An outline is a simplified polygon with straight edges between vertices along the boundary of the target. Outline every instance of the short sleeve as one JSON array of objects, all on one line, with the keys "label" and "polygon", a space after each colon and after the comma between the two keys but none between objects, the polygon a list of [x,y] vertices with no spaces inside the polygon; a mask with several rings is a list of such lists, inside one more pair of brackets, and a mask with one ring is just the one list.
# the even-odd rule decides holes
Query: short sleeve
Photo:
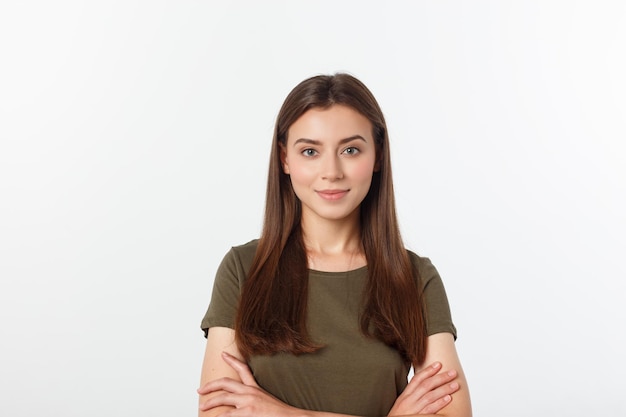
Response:
[{"label": "short sleeve", "polygon": [[412,261],[417,267],[422,287],[426,310],[427,328],[427,333],[429,336],[437,333],[447,332],[452,334],[456,341],[457,335],[457,331],[452,320],[449,304],[442,279],[434,266],[428,258],[420,257],[413,253],[410,253]]},{"label": "short sleeve", "polygon": [[254,255],[257,243],[253,241],[248,244],[232,248],[224,257],[217,270],[213,286],[210,303],[206,313],[200,324],[206,338],[209,328],[214,327],[223,327],[234,328],[234,324],[242,285],[246,278],[249,266]]}]

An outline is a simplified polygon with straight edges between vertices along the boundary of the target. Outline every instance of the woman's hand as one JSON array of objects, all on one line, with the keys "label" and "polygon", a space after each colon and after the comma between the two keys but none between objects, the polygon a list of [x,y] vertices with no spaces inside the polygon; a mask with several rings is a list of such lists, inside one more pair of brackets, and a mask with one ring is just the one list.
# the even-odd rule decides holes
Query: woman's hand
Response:
[{"label": "woman's hand", "polygon": [[456,382],[452,382],[457,376],[457,372],[453,370],[447,372],[439,373],[442,365],[438,362],[435,363],[423,369],[419,372],[415,374],[404,390],[396,400],[387,416],[395,416],[415,414],[434,414],[449,404],[452,399],[451,394],[459,390],[459,384]]},{"label": "woman's hand", "polygon": [[[199,389],[198,393],[202,395],[222,391],[200,405],[200,410],[204,411],[221,406],[230,406],[235,408],[222,414],[225,417],[289,417],[300,414],[302,411],[288,405],[275,398],[258,386],[248,366],[243,362],[224,352],[222,358],[237,374],[242,382],[237,381],[230,378],[222,378],[209,382]],[[453,381],[458,377],[456,371],[438,373],[441,369],[441,364],[437,362],[416,373],[404,390],[396,400],[387,416],[395,416],[415,414],[434,414],[448,405],[452,399],[451,394],[459,390],[459,384]]]},{"label": "woman's hand", "polygon": [[199,389],[198,393],[202,395],[218,391],[223,392],[210,398],[200,405],[200,410],[204,411],[221,406],[231,406],[236,408],[220,415],[226,417],[285,417],[295,415],[298,410],[282,402],[269,394],[258,386],[248,366],[236,358],[223,351],[222,357],[225,362],[236,371],[242,382],[227,378],[222,378],[209,382]]}]

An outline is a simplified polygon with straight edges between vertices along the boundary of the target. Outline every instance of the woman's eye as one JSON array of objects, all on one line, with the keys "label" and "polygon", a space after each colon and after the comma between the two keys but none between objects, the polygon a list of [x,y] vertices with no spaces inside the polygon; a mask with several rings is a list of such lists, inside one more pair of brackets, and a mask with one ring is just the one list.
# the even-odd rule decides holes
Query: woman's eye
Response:
[{"label": "woman's eye", "polygon": [[343,152],[348,155],[355,155],[359,153],[360,152],[358,148],[354,147],[347,147]]},{"label": "woman's eye", "polygon": [[313,149],[306,149],[302,151],[302,153],[303,155],[308,157],[315,156],[317,152]]}]

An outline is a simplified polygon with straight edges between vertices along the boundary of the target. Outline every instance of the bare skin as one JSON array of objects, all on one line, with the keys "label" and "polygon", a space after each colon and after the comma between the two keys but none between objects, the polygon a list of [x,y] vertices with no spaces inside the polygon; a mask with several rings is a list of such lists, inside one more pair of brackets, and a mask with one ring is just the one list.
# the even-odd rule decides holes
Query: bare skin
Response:
[{"label": "bare skin", "polygon": [[[309,268],[322,271],[346,271],[366,265],[366,259],[361,246],[359,207],[370,187],[372,177],[377,168],[376,149],[369,120],[351,108],[341,105],[335,105],[325,109],[312,109],[303,114],[289,129],[286,145],[281,148],[281,160],[284,172],[290,176],[293,189],[301,203],[301,224]],[[201,379],[199,416],[204,417],[212,416],[253,417],[331,417],[339,414],[316,412],[294,408],[280,401],[259,387],[234,343],[234,330],[225,328],[210,328],[207,340],[207,345]],[[471,406],[467,385],[451,334],[440,333],[428,337],[425,367],[416,366],[415,376],[394,403],[388,416],[430,416],[471,417]]]},{"label": "bare skin", "polygon": [[[210,340],[207,344],[207,353],[203,370],[203,379],[207,378],[209,382],[203,384],[198,391],[200,397],[199,416],[293,417],[297,416],[320,417],[345,416],[340,414],[317,412],[295,408],[280,401],[259,387],[246,364],[238,358],[238,352],[234,344],[234,333],[231,329],[221,328],[213,328],[208,331]],[[440,362],[436,362],[417,371],[390,411],[388,416],[431,415],[470,416],[471,414],[457,413],[456,408],[463,409],[463,404],[470,399],[464,386],[464,376],[453,370],[444,370]],[[446,339],[452,339],[452,335],[440,334],[435,339],[434,343],[446,343]],[[208,345],[226,345],[226,351],[217,352]],[[215,366],[207,366],[206,361],[212,359]],[[222,338],[226,338],[221,342],[216,341]],[[455,402],[461,403],[457,408]],[[226,374],[229,376],[217,376]]]}]

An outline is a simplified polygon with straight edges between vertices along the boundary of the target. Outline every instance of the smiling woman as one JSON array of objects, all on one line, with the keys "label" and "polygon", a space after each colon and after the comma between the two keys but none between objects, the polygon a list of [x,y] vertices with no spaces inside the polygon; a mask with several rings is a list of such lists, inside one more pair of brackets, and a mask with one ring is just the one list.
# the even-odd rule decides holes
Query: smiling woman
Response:
[{"label": "smiling woman", "polygon": [[[210,306],[201,324],[207,338],[200,390],[200,416],[216,416],[236,409],[236,416],[327,416],[339,414],[365,416],[428,415],[471,416],[468,387],[454,346],[456,332],[441,279],[430,261],[405,249],[399,233],[395,209],[387,130],[383,115],[371,92],[358,80],[346,74],[308,78],[293,89],[284,102],[277,119],[270,162],[264,226],[260,239],[232,248],[221,263],[216,276]],[[407,383],[410,366],[416,369],[415,377]]]},{"label": "smiling woman", "polygon": [[363,116],[352,108],[341,105],[334,105],[325,109],[311,109],[304,114],[290,127],[287,142],[281,149],[281,159],[285,174],[289,175],[294,192],[301,204],[302,214],[301,221],[307,224],[307,229],[316,230],[328,220],[336,220],[351,217],[359,217],[358,208],[369,190],[376,162],[376,149],[372,132],[372,124]]}]

